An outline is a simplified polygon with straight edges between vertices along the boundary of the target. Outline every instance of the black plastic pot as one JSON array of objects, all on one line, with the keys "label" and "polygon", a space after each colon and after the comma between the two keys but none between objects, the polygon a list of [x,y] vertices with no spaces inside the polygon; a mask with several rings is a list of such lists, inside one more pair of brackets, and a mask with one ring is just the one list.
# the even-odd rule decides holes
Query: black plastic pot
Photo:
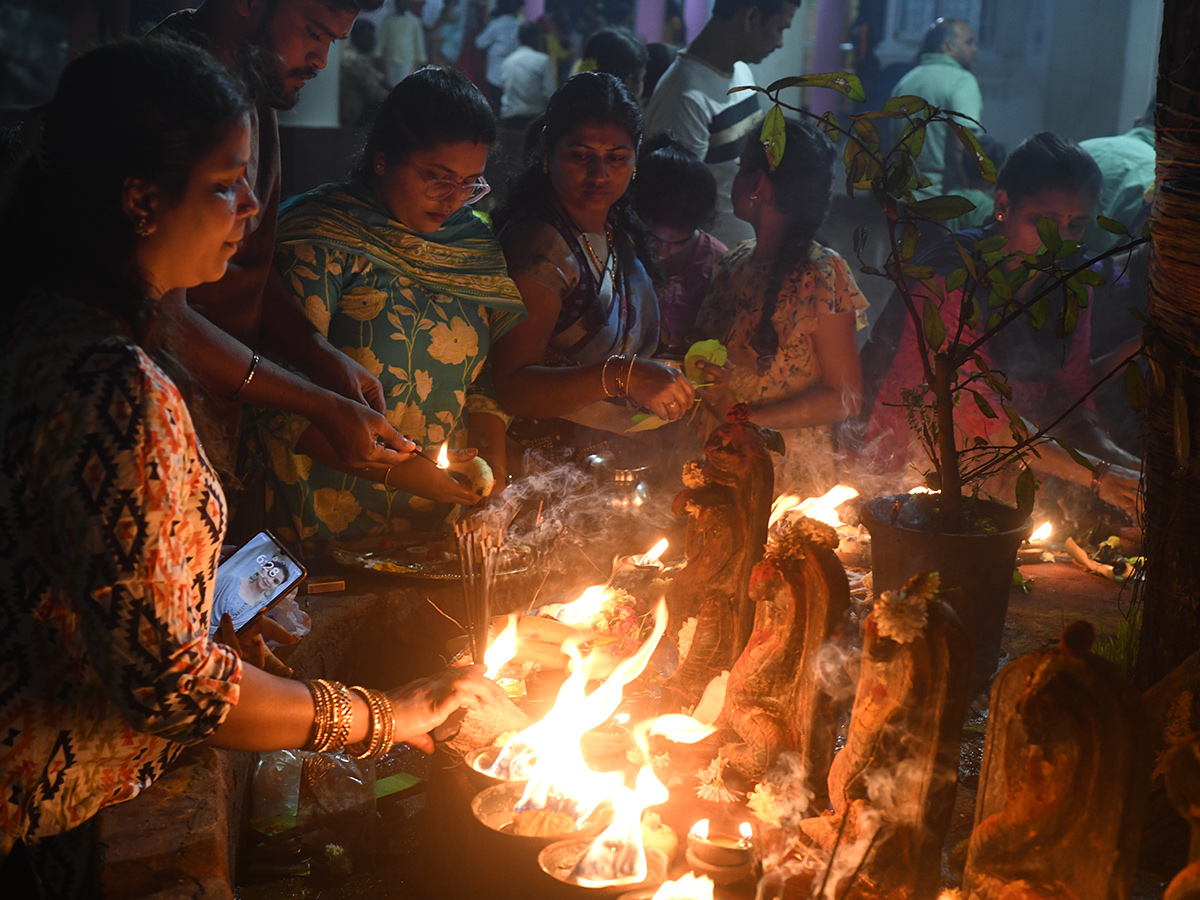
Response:
[{"label": "black plastic pot", "polygon": [[926,571],[938,571],[945,599],[962,620],[972,643],[971,689],[978,692],[986,688],[998,664],[1017,550],[1030,533],[1029,515],[1002,504],[979,500],[964,500],[969,520],[985,523],[978,533],[954,534],[936,532],[937,516],[930,510],[937,502],[936,494],[886,496],[869,501],[860,508],[860,518],[870,533],[874,595],[886,590],[898,590],[913,575]]}]

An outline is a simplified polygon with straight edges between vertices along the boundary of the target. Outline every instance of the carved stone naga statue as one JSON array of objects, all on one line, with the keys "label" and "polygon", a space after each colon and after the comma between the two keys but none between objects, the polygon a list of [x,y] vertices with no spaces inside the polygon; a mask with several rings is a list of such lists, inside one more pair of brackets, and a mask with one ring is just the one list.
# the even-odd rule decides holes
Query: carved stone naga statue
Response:
[{"label": "carved stone naga statue", "polygon": [[729,411],[727,421],[713,430],[703,448],[705,460],[686,463],[683,475],[685,487],[672,503],[675,514],[689,516],[685,548],[687,563],[668,589],[666,597],[670,618],[668,633],[678,643],[679,632],[691,618],[696,620],[691,642],[668,686],[685,702],[696,703],[709,682],[734,663],[750,636],[755,610],[749,595],[750,572],[763,556],[774,486],[774,475],[770,451],[784,452],[780,434],[748,422],[748,408],[740,403]]},{"label": "carved stone naga statue", "polygon": [[809,778],[809,787],[818,798],[822,797],[834,750],[838,717],[833,699],[822,685],[817,661],[823,647],[843,629],[851,601],[845,572],[834,552],[840,538],[834,528],[806,517],[785,521],[769,539],[764,559],[753,570],[749,594],[756,604],[754,627],[748,643],[734,664],[728,682],[724,709],[718,723],[732,730],[742,740],[722,746],[721,756],[733,769],[752,781],[760,781],[784,751],[796,752]]},{"label": "carved stone naga statue", "polygon": [[993,684],[974,828],[963,883],[964,895],[972,900],[1127,900],[1132,894],[1150,764],[1140,697],[1114,664],[1089,652],[1095,631],[1087,622],[1077,622],[1066,629],[1058,647],[1027,654],[1007,665]]},{"label": "carved stone naga statue", "polygon": [[917,575],[899,592],[885,591],[865,623],[861,670],[846,743],[835,757],[828,778],[828,793],[832,808],[821,815],[801,820],[797,833],[786,835],[792,849],[764,875],[759,897],[794,899],[831,896],[856,900],[934,900],[940,888],[940,853],[952,816],[970,657],[967,633],[950,607],[936,599],[937,574]]}]

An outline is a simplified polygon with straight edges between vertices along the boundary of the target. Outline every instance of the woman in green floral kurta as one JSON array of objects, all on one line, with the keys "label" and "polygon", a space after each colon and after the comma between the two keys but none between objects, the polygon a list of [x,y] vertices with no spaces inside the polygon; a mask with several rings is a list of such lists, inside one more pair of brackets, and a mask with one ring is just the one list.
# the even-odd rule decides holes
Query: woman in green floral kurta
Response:
[{"label": "woman in green floral kurta", "polygon": [[[503,475],[503,419],[483,375],[488,348],[524,315],[524,305],[506,273],[503,254],[488,228],[464,205],[487,192],[480,176],[494,132],[494,121],[481,93],[457,73],[428,67],[400,82],[380,110],[364,158],[351,184],[325,186],[295,199],[280,213],[276,266],[285,283],[321,333],[381,379],[392,424],[430,453],[447,440],[456,442],[468,421],[471,445],[500,451],[484,453]],[[445,519],[453,502],[470,502],[472,495],[425,459],[417,458],[391,470],[341,471],[307,421],[274,410],[261,416],[258,436],[266,470],[266,521],[282,538],[301,542],[307,551],[328,540],[345,541],[399,530],[428,528]]]}]

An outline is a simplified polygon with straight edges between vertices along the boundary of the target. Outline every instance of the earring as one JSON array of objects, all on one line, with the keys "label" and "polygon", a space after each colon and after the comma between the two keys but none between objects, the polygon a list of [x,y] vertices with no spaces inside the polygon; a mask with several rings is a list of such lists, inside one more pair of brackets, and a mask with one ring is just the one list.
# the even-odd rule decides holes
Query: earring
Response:
[{"label": "earring", "polygon": [[139,237],[146,237],[150,235],[152,231],[148,217],[142,216],[137,219],[134,223],[134,233]]},{"label": "earring", "polygon": [[633,170],[632,177],[631,175],[631,180],[635,180],[637,175],[637,171],[636,166]]},{"label": "earring", "polygon": [[996,213],[996,218],[998,222],[1003,222],[1005,217],[1003,213]]},{"label": "earring", "polygon": [[548,166],[548,161],[543,160],[542,168],[543,174],[548,174],[549,169]]},{"label": "earring", "polygon": [[757,192],[750,195],[751,202],[752,201],[757,201],[758,197],[758,193]]},{"label": "earring", "polygon": [[376,174],[381,176],[385,174],[385,165],[381,162],[377,162],[375,166],[375,170]]}]

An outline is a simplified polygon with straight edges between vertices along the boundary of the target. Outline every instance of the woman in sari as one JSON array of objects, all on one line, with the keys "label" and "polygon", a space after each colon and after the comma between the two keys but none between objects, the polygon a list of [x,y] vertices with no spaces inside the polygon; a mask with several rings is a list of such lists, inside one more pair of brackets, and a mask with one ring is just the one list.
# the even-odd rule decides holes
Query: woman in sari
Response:
[{"label": "woman in sari", "polygon": [[603,73],[582,73],[571,78],[551,97],[535,153],[496,218],[509,268],[529,315],[495,346],[492,357],[498,401],[506,412],[518,417],[508,431],[515,445],[578,461],[595,450],[614,449],[640,409],[668,420],[679,420],[691,407],[695,394],[683,374],[651,359],[659,339],[659,306],[644,262],[654,260],[647,231],[633,212],[627,190],[634,176],[642,126],[640,107],[618,79]]},{"label": "woman in sari", "polygon": [[394,531],[435,529],[453,511],[448,504],[471,504],[480,498],[428,459],[448,440],[474,445],[504,483],[504,420],[479,377],[491,344],[515,325],[524,313],[520,297],[507,275],[499,243],[468,206],[489,190],[481,176],[495,131],[494,116],[480,91],[456,71],[426,66],[397,85],[379,110],[361,160],[349,183],[324,186],[297,198],[280,213],[275,265],[320,332],[382,380],[391,423],[428,452],[396,467],[344,471],[319,433],[304,420],[274,410],[262,418],[259,433],[266,476],[266,521],[279,535],[311,550],[314,542],[345,541]]}]

